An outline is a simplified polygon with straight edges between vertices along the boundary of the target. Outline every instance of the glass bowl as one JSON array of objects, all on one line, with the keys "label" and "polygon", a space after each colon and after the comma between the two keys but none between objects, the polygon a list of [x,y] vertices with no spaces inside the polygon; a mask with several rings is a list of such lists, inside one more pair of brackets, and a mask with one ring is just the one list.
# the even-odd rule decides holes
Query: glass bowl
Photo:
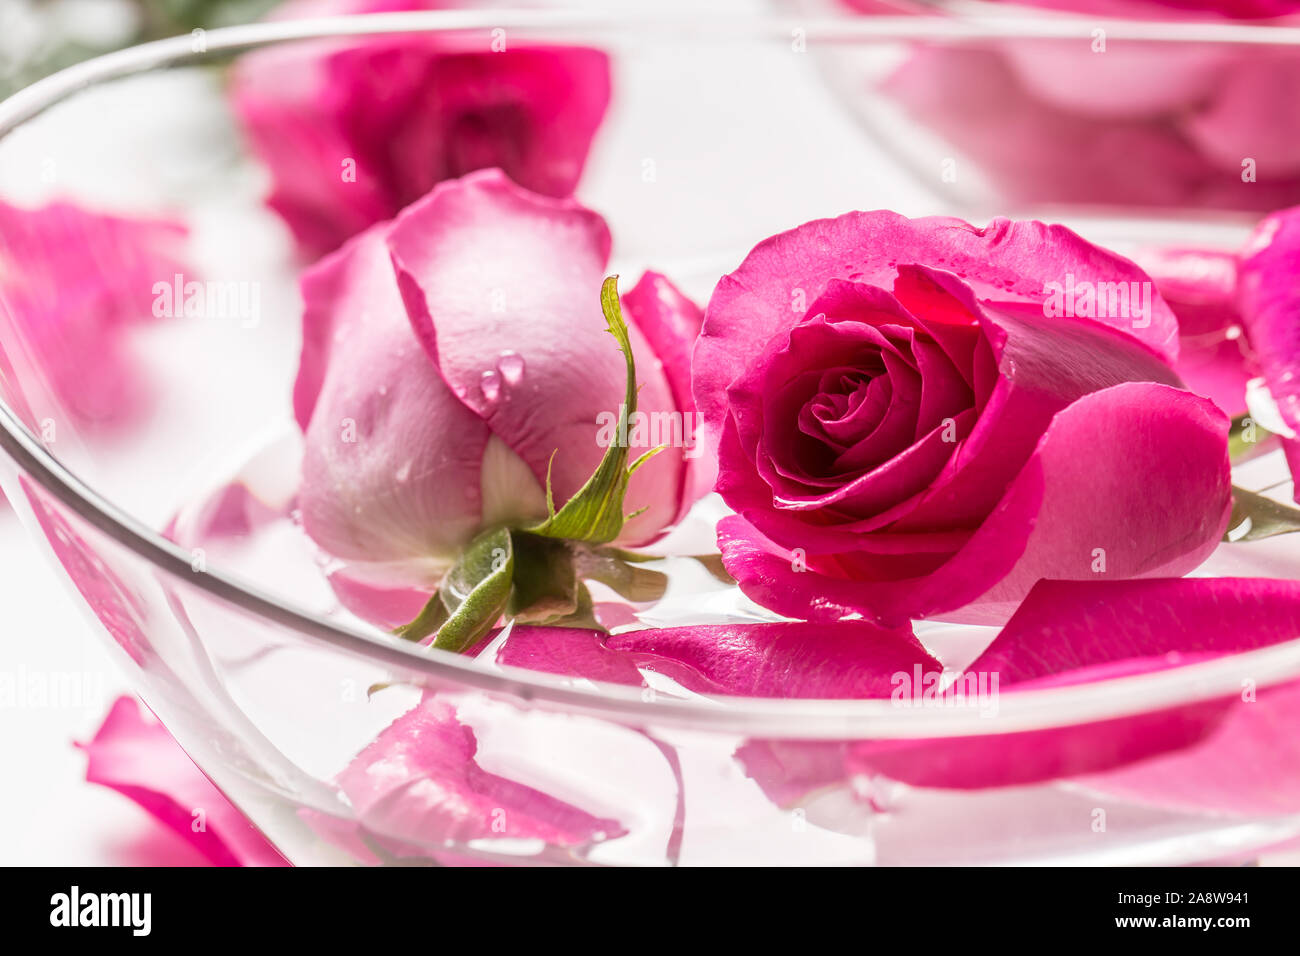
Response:
[{"label": "glass bowl", "polygon": [[[300,334],[294,251],[284,224],[262,204],[267,176],[241,138],[225,100],[222,69],[249,51],[301,42],[361,43],[376,35],[435,30],[487,43],[496,29],[518,39],[597,46],[613,58],[613,100],[577,194],[608,218],[615,238],[614,271],[664,270],[700,301],[760,238],[810,219],[878,205],[914,215],[966,211],[938,188],[925,190],[821,91],[822,55],[888,63],[935,42],[1020,44],[1060,38],[1058,25],[1023,24],[1003,34],[986,24],[947,19],[733,19],[448,11],[246,26],[150,44],[89,61],[43,80],[0,105],[0,197],[28,209],[61,198],[106,215],[184,225],[183,269],[258,289],[256,314],[162,318],[138,324],[121,354],[100,348],[85,329],[37,332],[0,298],[0,435],[4,493],[97,618],[139,693],[211,779],[294,864],[361,863],[813,864],[1166,863],[1245,859],[1300,837],[1300,807],[1261,780],[1257,799],[1219,800],[1215,791],[1179,786],[1187,774],[1296,776],[1300,763],[1292,719],[1300,686],[1300,641],[1146,675],[1002,696],[995,711],[901,708],[888,700],[758,700],[687,695],[652,680],[639,689],[557,677],[414,647],[346,613],[331,590],[322,565],[292,521],[299,448],[289,404]],[[1088,237],[1121,249],[1167,240],[1233,247],[1249,230],[1252,216],[1184,208],[1070,212],[1065,220]],[[418,796],[427,813],[413,817],[351,789],[347,770],[393,721],[417,706],[428,709],[431,752],[383,763],[395,793]],[[770,619],[705,572],[669,565],[670,594],[640,617],[652,625]],[[48,299],[60,308],[85,290],[119,285],[142,264],[84,225],[45,253],[89,252]],[[1205,573],[1296,577],[1300,558],[1284,539],[1221,547]],[[1245,680],[1259,690],[1254,712],[1282,726],[1265,765],[1220,746]],[[1082,734],[1142,741],[1148,727],[1173,720],[1198,728],[1169,753],[1149,750],[1099,764],[1073,749]],[[1050,757],[992,784],[932,773],[989,744]],[[928,622],[917,633],[945,662],[959,667],[990,641],[991,629]],[[130,416],[99,415],[87,395],[110,359],[140,391]],[[1279,453],[1240,466],[1237,483],[1290,494]],[[707,498],[676,534],[707,550],[719,503]],[[1136,766],[1169,770],[1170,787],[1136,791],[1127,775]],[[925,134],[901,118],[886,137],[895,148]],[[173,278],[150,258],[146,279]],[[40,278],[55,271],[40,259],[28,266]],[[515,815],[536,824],[520,837]]]}]

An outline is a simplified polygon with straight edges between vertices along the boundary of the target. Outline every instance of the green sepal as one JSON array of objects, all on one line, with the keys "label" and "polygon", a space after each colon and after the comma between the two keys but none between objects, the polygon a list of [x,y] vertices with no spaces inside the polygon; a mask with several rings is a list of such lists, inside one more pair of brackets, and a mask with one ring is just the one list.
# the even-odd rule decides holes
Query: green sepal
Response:
[{"label": "green sepal", "polygon": [[413,642],[419,642],[438,630],[449,617],[449,611],[442,601],[440,592],[435,592],[414,620],[395,629],[393,633],[397,636]]},{"label": "green sepal", "polygon": [[[655,452],[647,452],[628,468],[628,449],[625,441],[617,440],[607,449],[598,467],[585,484],[558,511],[554,510],[549,464],[546,489],[549,516],[545,521],[523,530],[539,536],[598,544],[603,544],[618,538],[626,519],[622,511],[630,474]],[[616,276],[610,276],[604,281],[601,292],[601,303],[609,333],[613,335],[625,357],[626,371],[625,397],[621,407],[616,435],[627,435],[628,424],[637,407],[637,392],[635,364],[627,325],[621,314]]]},{"label": "green sepal", "polygon": [[597,581],[607,586],[627,600],[638,603],[654,602],[662,598],[667,589],[668,577],[662,572],[638,566],[645,560],[655,560],[651,557],[629,562],[624,556],[630,553],[617,549],[582,550],[577,552],[576,560],[579,576],[584,579]]},{"label": "green sepal", "polygon": [[1231,421],[1228,442],[1230,460],[1236,465],[1264,455],[1277,447],[1274,433],[1259,425],[1249,414],[1236,417]]},{"label": "green sepal", "polygon": [[1300,531],[1300,510],[1238,487],[1234,486],[1232,490],[1233,498],[1233,508],[1227,531],[1222,539],[1226,542],[1237,542],[1257,540],[1282,534]]},{"label": "green sepal", "polygon": [[594,603],[588,589],[582,582],[578,582],[575,607],[573,612],[563,617],[546,622],[547,626],[591,629],[606,632],[604,626],[599,623],[594,614]]},{"label": "green sepal", "polygon": [[689,555],[689,557],[700,564],[718,581],[727,585],[736,585],[736,580],[727,570],[720,554]]},{"label": "green sepal", "polygon": [[506,614],[520,624],[541,624],[572,615],[577,610],[579,585],[572,552],[566,542],[515,530],[512,534],[515,565],[513,590],[507,605]]},{"label": "green sepal", "polygon": [[511,593],[514,574],[513,548],[510,531],[505,528],[496,528],[482,534],[470,543],[444,577],[438,589],[415,620],[393,632],[405,639],[419,641],[436,633],[432,647],[458,652],[468,649],[488,632],[505,611]]}]

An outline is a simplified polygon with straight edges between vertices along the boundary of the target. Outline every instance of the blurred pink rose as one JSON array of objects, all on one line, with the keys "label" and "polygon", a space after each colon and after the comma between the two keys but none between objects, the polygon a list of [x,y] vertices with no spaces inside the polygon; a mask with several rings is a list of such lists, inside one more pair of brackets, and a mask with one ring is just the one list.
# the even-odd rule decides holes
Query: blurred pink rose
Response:
[{"label": "blurred pink rose", "polygon": [[[1151,206],[1177,205],[1268,210],[1300,201],[1300,53],[1287,46],[1244,47],[1202,43],[1156,43],[1083,35],[1077,40],[1019,38],[976,45],[915,47],[910,58],[884,81],[883,89],[913,117],[933,129],[1004,196],[1017,201],[1097,202]],[[1246,19],[1299,13],[1300,3],[1266,1],[1247,3],[1135,3],[1122,0],[1044,0],[1030,4],[1092,15],[1158,20]]]},{"label": "blurred pink rose", "polygon": [[[245,55],[234,70],[232,100],[255,152],[269,165],[273,181],[269,204],[284,218],[307,256],[321,255],[373,224],[390,218],[441,181],[484,167],[498,167],[531,191],[561,198],[572,193],[609,100],[609,67],[606,55],[593,49],[512,45],[484,34],[418,34],[294,44]],[[283,18],[429,9],[452,5],[422,0],[319,0],[285,5],[276,15]]]},{"label": "blurred pink rose", "polygon": [[[30,350],[7,349],[4,358],[13,363],[32,361],[37,367],[34,375],[22,375],[22,381],[44,378],[61,408],[80,423],[122,423],[141,409],[149,390],[133,366],[129,336],[136,327],[153,320],[154,285],[184,271],[176,255],[186,230],[177,223],[154,220],[135,220],[91,212],[69,202],[56,202],[37,208],[24,208],[0,202],[0,307]],[[19,396],[8,395],[10,402],[23,402]]]},{"label": "blurred pink rose", "polygon": [[[548,467],[557,506],[579,491],[606,452],[601,422],[616,418],[625,389],[625,360],[606,331],[599,296],[610,248],[610,233],[601,217],[572,201],[536,196],[492,169],[443,183],[392,222],[371,228],[304,274],[304,346],[293,401],[306,441],[300,504],[304,529],[324,550],[348,563],[350,576],[385,588],[431,587],[478,530],[544,518]],[[625,524],[621,543],[646,543],[680,518],[701,488],[691,443],[695,418],[682,359],[699,326],[701,312],[662,277],[649,273],[623,298],[640,386],[638,416],[660,426],[627,435],[634,456],[668,440],[669,446],[632,476],[625,510],[646,509]]]},{"label": "blurred pink rose", "polygon": [[987,0],[1000,6],[1028,6],[1074,13],[1097,14],[1108,16],[1150,19],[1176,18],[1227,19],[1265,19],[1286,16],[1300,12],[1300,3],[1295,0],[1011,0],[1005,3],[1001,0]]},{"label": "blurred pink rose", "polygon": [[762,242],[714,291],[694,355],[694,388],[707,432],[720,448],[718,491],[738,513],[718,526],[724,561],[749,597],[788,616],[824,620],[855,614],[888,624],[936,614],[985,623],[1004,620],[1037,580],[1178,575],[1195,567],[1216,547],[1230,512],[1227,419],[1213,404],[1186,391],[1168,363],[1177,355],[1177,322],[1144,273],[1128,260],[1091,245],[1063,227],[998,219],[982,230],[948,217],[912,220],[884,211],[816,221]]}]

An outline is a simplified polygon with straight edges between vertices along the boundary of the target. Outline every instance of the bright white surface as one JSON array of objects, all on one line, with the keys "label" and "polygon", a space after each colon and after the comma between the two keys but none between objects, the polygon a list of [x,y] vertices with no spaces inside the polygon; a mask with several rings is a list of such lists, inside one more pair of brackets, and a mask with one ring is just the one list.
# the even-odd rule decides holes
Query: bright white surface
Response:
[{"label": "bright white surface", "polygon": [[6,503],[0,523],[0,679],[11,678],[20,686],[62,677],[75,677],[83,692],[81,702],[48,707],[22,697],[0,705],[0,865],[125,865],[166,862],[179,865],[195,862],[195,853],[120,794],[84,782],[85,758],[72,741],[90,739],[116,695],[128,692],[125,680],[104,649],[98,623],[91,625],[77,597],[39,553]]}]

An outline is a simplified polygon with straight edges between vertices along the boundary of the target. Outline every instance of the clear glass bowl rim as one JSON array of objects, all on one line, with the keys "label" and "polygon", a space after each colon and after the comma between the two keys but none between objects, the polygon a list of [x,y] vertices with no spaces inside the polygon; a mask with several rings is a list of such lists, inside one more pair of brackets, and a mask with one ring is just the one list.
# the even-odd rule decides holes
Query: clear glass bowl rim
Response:
[{"label": "clear glass bowl rim", "polygon": [[[246,613],[332,647],[435,684],[454,683],[556,709],[638,725],[670,726],[784,739],[869,739],[974,736],[1038,730],[1129,716],[1237,694],[1247,678],[1261,688],[1300,677],[1300,638],[1265,648],[1148,674],[1000,695],[995,726],[975,708],[901,708],[887,699],[853,700],[726,698],[725,703],[643,695],[638,689],[615,685],[575,686],[564,678],[512,667],[488,667],[457,655],[414,647],[383,634],[324,619],[286,603],[222,571],[193,572],[190,553],[120,510],[57,461],[8,405],[0,401],[0,448],[44,491],[97,530],[156,569]],[[201,45],[192,34],[156,41],[96,57],[52,74],[0,102],[0,140],[40,113],[87,87],[163,67],[193,65],[213,57],[287,41],[433,31],[452,32],[516,29],[533,38],[599,39],[615,44],[619,33],[643,38],[654,31],[675,42],[687,37],[708,42],[788,42],[797,30],[806,41],[841,45],[870,44],[894,40],[1089,39],[1099,19],[1066,17],[1026,21],[980,16],[829,17],[813,18],[603,14],[586,11],[491,10],[436,10],[258,23],[203,31]],[[1149,42],[1300,45],[1300,28],[1239,23],[1107,22],[1108,38]]]}]

